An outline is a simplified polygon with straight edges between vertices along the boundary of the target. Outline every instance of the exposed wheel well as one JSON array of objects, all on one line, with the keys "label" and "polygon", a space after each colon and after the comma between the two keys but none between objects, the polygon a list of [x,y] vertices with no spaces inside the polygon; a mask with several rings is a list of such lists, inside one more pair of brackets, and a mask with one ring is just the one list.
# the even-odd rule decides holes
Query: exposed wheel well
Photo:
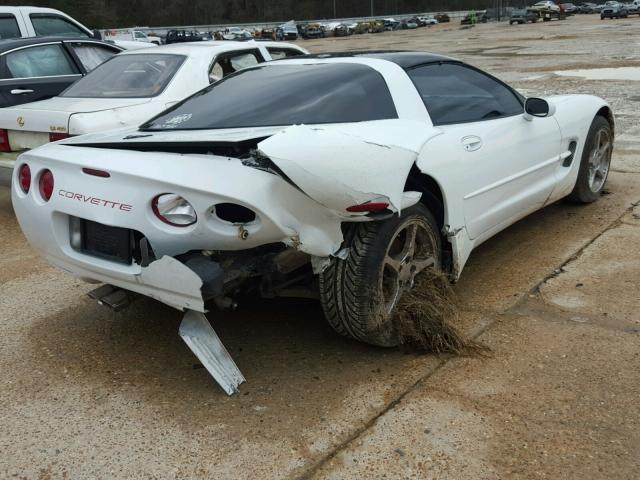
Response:
[{"label": "exposed wheel well", "polygon": [[423,193],[421,201],[431,212],[434,216],[440,230],[444,225],[444,201],[441,189],[435,180],[428,175],[421,173],[414,163],[411,169],[405,185],[405,191],[418,191]]},{"label": "exposed wheel well", "polygon": [[436,221],[441,234],[442,256],[442,266],[444,271],[451,272],[453,269],[453,255],[451,243],[443,232],[445,218],[444,199],[442,192],[437,182],[430,176],[421,172],[414,163],[408,177],[405,186],[405,191],[418,191],[423,193],[420,202],[427,207],[434,217]]},{"label": "exposed wheel well", "polygon": [[609,107],[608,106],[604,106],[597,112],[597,114],[595,115],[604,117],[609,123],[611,127],[612,133],[615,137],[615,123],[613,113]]}]

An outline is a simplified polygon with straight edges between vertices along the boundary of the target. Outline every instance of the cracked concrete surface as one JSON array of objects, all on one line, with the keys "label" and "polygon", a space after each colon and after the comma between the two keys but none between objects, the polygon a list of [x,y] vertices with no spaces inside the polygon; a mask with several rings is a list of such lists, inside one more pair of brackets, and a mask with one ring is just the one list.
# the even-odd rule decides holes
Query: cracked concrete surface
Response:
[{"label": "cracked concrete surface", "polygon": [[464,479],[529,478],[634,479],[640,477],[638,306],[640,206],[640,137],[638,83],[585,80],[548,74],[556,70],[640,64],[640,53],[625,47],[637,32],[638,19],[603,22],[596,16],[578,16],[562,22],[517,26],[489,24],[463,30],[452,24],[414,31],[300,42],[314,52],[370,48],[422,49],[456,56],[488,70],[530,94],[593,93],[608,99],[618,116],[617,144],[606,196],[588,207],[557,203],[507,229],[473,253],[456,289],[462,311],[457,326],[493,349],[489,359],[424,356],[370,347],[337,337],[326,324],[317,303],[303,300],[253,300],[242,303],[238,311],[209,317],[248,381],[238,397],[226,398],[176,334],[181,314],[150,300],[137,301],[129,310],[113,314],[83,296],[91,288],[48,266],[28,248],[13,216],[8,190],[0,187],[0,236],[4,244],[0,264],[0,478],[413,478]]}]

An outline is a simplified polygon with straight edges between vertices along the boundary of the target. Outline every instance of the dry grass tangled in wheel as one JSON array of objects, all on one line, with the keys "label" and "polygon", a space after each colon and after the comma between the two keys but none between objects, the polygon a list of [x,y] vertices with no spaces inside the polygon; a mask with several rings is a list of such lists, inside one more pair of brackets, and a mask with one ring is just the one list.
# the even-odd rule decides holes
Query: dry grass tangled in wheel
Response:
[{"label": "dry grass tangled in wheel", "polygon": [[437,353],[446,353],[464,356],[486,356],[489,352],[488,347],[466,337],[453,326],[452,322],[458,317],[457,301],[449,280],[445,275],[430,269],[426,271],[417,278],[414,288],[404,294],[398,306],[393,320],[401,342],[405,346],[418,351]]}]

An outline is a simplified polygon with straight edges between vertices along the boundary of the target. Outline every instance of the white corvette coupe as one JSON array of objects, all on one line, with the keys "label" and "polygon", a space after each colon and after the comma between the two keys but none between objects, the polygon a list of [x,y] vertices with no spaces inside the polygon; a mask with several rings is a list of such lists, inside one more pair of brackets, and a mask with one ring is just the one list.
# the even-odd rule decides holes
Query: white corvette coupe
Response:
[{"label": "white corvette coupe", "polygon": [[[18,152],[71,136],[137,125],[217,80],[242,68],[275,59],[306,54],[305,50],[292,44],[277,42],[197,42],[184,44],[164,46],[125,52],[110,59],[76,82],[56,97],[0,110],[0,152]],[[3,154],[0,158],[0,169],[12,169],[15,156]]]},{"label": "white corvette coupe", "polygon": [[274,62],[246,69],[208,87],[133,130],[72,138],[30,151],[19,158],[12,189],[14,208],[28,241],[53,264],[85,280],[106,283],[93,294],[104,303],[120,308],[136,291],[187,312],[179,332],[225,390],[232,394],[243,379],[203,315],[206,301],[222,307],[232,305],[235,293],[255,286],[264,295],[296,295],[316,291],[330,324],[341,334],[376,345],[391,346],[400,343],[393,316],[400,299],[423,269],[436,268],[457,279],[473,248],[522,217],[564,197],[580,202],[596,201],[607,178],[613,145],[614,121],[610,107],[599,97],[578,95],[526,99],[503,82],[471,66],[449,58],[415,51],[311,56]]}]

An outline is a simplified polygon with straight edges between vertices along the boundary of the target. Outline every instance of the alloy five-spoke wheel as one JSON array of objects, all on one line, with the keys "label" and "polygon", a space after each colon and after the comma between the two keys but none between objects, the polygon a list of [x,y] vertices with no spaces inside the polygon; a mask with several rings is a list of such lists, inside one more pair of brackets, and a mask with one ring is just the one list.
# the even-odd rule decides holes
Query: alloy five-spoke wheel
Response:
[{"label": "alloy five-spoke wheel", "polygon": [[384,221],[349,224],[345,226],[344,245],[349,251],[346,259],[332,258],[330,265],[319,276],[321,302],[327,319],[332,327],[340,334],[368,343],[381,346],[396,346],[401,342],[393,318],[403,295],[415,285],[418,275],[428,269],[439,270],[441,263],[441,240],[438,225],[430,211],[422,203],[403,210],[402,214]]},{"label": "alloy five-spoke wheel", "polygon": [[598,130],[595,136],[595,141],[589,155],[588,176],[589,187],[592,192],[599,193],[603,186],[608,174],[610,165],[612,149],[612,144],[610,132],[608,128],[603,127]]},{"label": "alloy five-spoke wheel", "polygon": [[391,314],[405,291],[413,288],[416,276],[426,268],[436,266],[435,254],[436,242],[433,238],[428,224],[420,219],[413,219],[400,227],[389,245],[384,260],[382,271],[379,277],[380,288],[384,301],[386,314]]},{"label": "alloy five-spoke wheel", "polygon": [[609,173],[613,147],[613,133],[612,126],[607,119],[602,116],[598,115],[593,120],[586,138],[575,186],[568,199],[580,203],[590,203],[597,200],[603,190]]}]

